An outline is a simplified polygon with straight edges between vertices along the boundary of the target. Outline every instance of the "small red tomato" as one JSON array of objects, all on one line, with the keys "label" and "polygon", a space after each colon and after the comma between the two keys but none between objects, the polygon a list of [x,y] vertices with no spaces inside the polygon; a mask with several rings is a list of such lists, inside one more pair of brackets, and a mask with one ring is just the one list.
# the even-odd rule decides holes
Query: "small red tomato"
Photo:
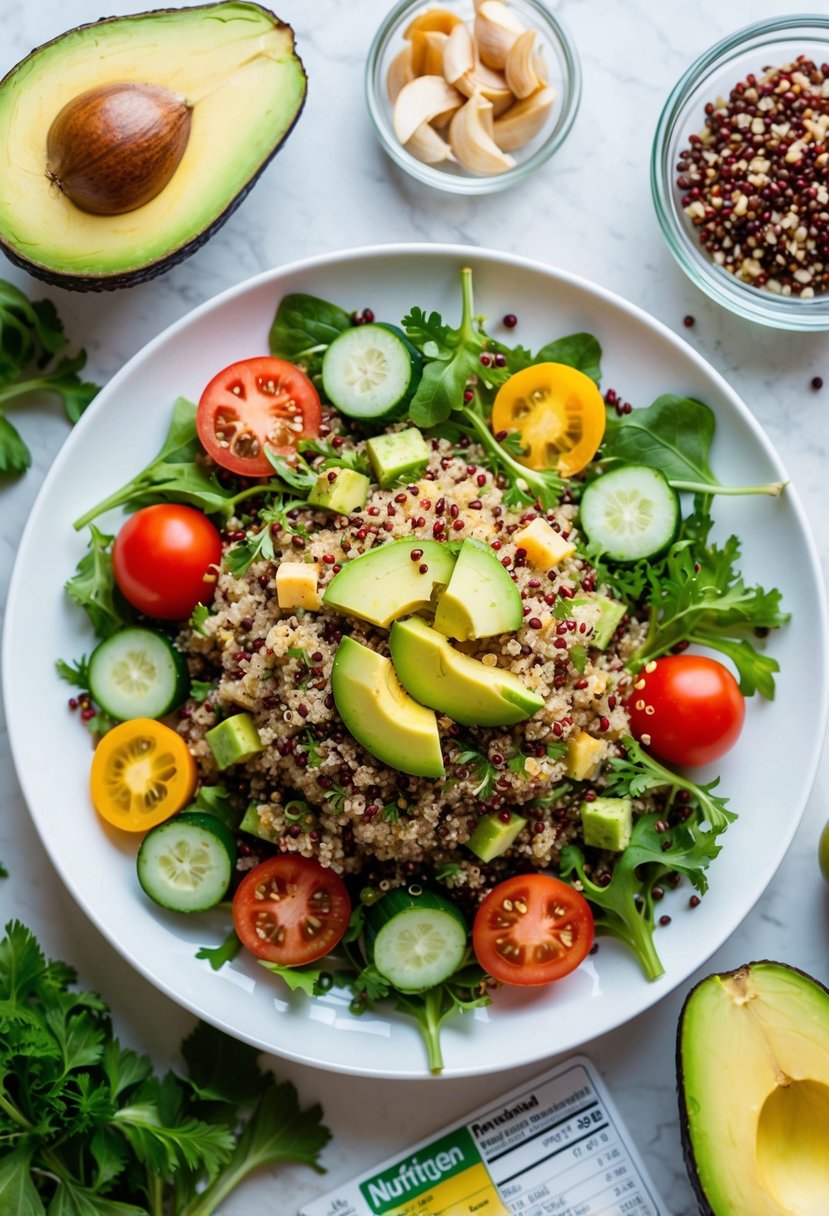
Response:
[{"label": "small red tomato", "polygon": [[258,958],[283,966],[299,966],[321,958],[336,946],[348,927],[351,911],[350,899],[343,880],[332,870],[311,859],[295,855],[276,855],[261,863],[244,876],[233,898],[233,916],[235,929],[244,946]]},{"label": "small red tomato", "polygon": [[221,562],[222,548],[219,532],[203,513],[187,505],[159,504],[139,510],[125,521],[114,542],[112,557],[115,580],[121,592],[130,604],[144,614],[162,620],[182,620],[189,617],[198,602],[208,603],[213,597],[217,568]]},{"label": "small red tomato", "polygon": [[630,719],[632,735],[663,761],[686,767],[702,766],[716,761],[732,748],[741,733],[745,716],[745,702],[736,680],[721,663],[705,656],[683,654],[665,656],[648,664],[638,675],[626,706]]},{"label": "small red tomato", "polygon": [[475,917],[472,933],[474,953],[480,965],[494,978],[506,984],[521,986],[543,985],[563,977],[575,969],[589,953],[594,937],[594,921],[590,907],[583,895],[567,884],[549,874],[529,873],[511,877],[495,886],[480,904]]},{"label": "small red tomato", "polygon": [[202,444],[210,456],[221,466],[238,475],[250,477],[273,476],[273,469],[266,455],[268,448],[274,455],[295,456],[298,440],[318,436],[321,420],[321,407],[318,394],[312,382],[299,367],[280,359],[266,356],[246,359],[230,365],[215,375],[203,391],[197,410],[197,431]]}]

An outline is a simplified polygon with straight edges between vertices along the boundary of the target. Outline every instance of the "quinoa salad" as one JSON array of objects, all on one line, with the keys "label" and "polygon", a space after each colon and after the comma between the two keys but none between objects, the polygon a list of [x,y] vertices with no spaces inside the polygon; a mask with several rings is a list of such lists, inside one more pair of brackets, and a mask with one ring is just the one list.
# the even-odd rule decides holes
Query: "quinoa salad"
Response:
[{"label": "quinoa salad", "polygon": [[[513,341],[516,313],[487,328],[474,309],[471,270],[462,270],[460,324],[414,306],[399,322],[297,292],[278,301],[267,355],[239,360],[213,375],[197,403],[178,399],[160,452],[134,478],[74,522],[89,531],[89,548],[65,589],[87,612],[98,640],[90,656],[57,661],[59,675],[76,687],[69,704],[96,738],[89,785],[97,816],[137,841],[136,876],[144,897],[166,911],[191,916],[226,908],[228,937],[197,955],[218,970],[245,949],[281,983],[312,998],[342,986],[354,1015],[388,999],[421,1029],[431,1071],[441,1070],[440,1027],[448,1017],[490,1003],[498,986],[532,987],[562,981],[609,935],[625,945],[649,981],[663,974],[654,931],[671,923],[671,889],[686,884],[685,910],[697,907],[735,811],[715,781],[697,782],[694,773],[738,745],[748,698],[773,698],[777,666],[765,639],[788,619],[779,590],[745,584],[737,535],[720,540],[713,529],[716,494],[779,496],[782,483],[723,487],[709,464],[717,420],[707,404],[668,392],[644,407],[601,385],[601,346],[588,332],[555,337],[535,353]],[[127,513],[113,536],[93,522],[118,507]]]}]

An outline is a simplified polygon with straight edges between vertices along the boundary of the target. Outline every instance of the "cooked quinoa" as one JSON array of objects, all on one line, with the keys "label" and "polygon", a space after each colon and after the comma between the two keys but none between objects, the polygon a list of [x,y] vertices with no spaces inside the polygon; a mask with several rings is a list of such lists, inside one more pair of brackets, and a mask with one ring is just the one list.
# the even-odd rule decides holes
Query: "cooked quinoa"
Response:
[{"label": "cooked quinoa", "polygon": [[[601,742],[599,773],[629,729],[623,702],[629,683],[624,661],[641,637],[641,623],[625,618],[604,652],[589,645],[597,610],[591,602],[565,609],[576,592],[602,591],[590,566],[577,554],[547,572],[530,568],[512,536],[540,512],[508,509],[497,477],[475,462],[480,453],[473,445],[459,452],[448,440],[432,440],[429,466],[417,483],[385,491],[373,485],[364,509],[348,517],[307,508],[292,511],[291,530],[273,534],[274,561],[255,561],[243,576],[221,571],[207,621],[178,639],[195,678],[215,684],[204,702],[188,701],[179,728],[191,747],[204,783],[223,781],[244,805],[255,804],[261,833],[283,852],[296,852],[371,884],[435,880],[479,895],[509,873],[556,867],[561,846],[580,837],[580,801],[592,791],[581,782],[577,793],[566,780],[566,742],[582,730]],[[274,575],[281,559],[317,563],[320,594],[345,562],[393,540],[414,538],[446,540],[477,539],[491,546],[518,585],[524,605],[524,624],[519,631],[456,645],[467,654],[510,671],[543,697],[545,707],[519,726],[469,729],[438,715],[446,773],[440,781],[405,775],[375,759],[352,738],[335,709],[330,680],[337,643],[346,635],[388,656],[388,632],[329,609],[283,611],[277,604]],[[244,709],[251,714],[265,748],[258,756],[220,775],[203,735],[222,717]],[[514,809],[528,820],[509,852],[485,865],[465,845],[481,814]],[[576,538],[577,507],[566,502],[545,514],[548,522],[565,537]],[[229,548],[244,539],[244,521],[231,519],[224,534]],[[313,815],[299,818],[287,804],[299,798],[307,803]]]}]

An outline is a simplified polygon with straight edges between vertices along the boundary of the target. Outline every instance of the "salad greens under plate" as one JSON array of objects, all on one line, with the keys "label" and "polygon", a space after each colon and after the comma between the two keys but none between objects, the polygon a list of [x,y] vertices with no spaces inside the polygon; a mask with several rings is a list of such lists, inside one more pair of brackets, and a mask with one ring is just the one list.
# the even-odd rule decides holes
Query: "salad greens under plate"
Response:
[{"label": "salad greens under plate", "polygon": [[[556,334],[596,333],[604,351],[603,387],[612,383],[638,405],[676,397],[707,401],[716,411],[717,430],[710,467],[705,429],[688,417],[672,454],[669,477],[691,489],[713,489],[711,466],[727,485],[744,487],[786,480],[773,453],[749,413],[718,376],[674,336],[630,306],[587,284],[513,258],[449,247],[414,246],[343,254],[263,276],[202,308],[152,344],[125,368],[82,422],[54,467],[23,539],[9,604],[4,665],[12,745],[29,806],[51,855],[78,900],[126,957],[167,993],[205,1018],[264,1048],[342,1071],[399,1076],[423,1075],[423,1057],[415,1028],[376,1009],[358,1020],[348,1015],[349,994],[333,989],[312,1002],[293,996],[241,955],[216,973],[194,951],[205,944],[205,928],[148,906],[135,885],[132,847],[107,839],[86,800],[88,758],[71,715],[53,725],[61,766],[43,764],[42,691],[55,685],[54,654],[78,655],[91,647],[85,616],[66,607],[59,593],[61,575],[84,554],[84,542],[68,524],[152,459],[167,429],[170,404],[181,392],[194,399],[213,372],[243,355],[265,351],[277,301],[297,290],[390,317],[405,316],[429,330],[436,363],[421,404],[431,422],[477,430],[475,412],[451,410],[454,361],[470,334],[451,335],[439,326],[457,324],[457,273],[470,260],[475,274],[476,304],[496,341],[535,351]],[[502,992],[495,1008],[479,1008],[445,1025],[445,1073],[459,1075],[512,1066],[574,1047],[642,1011],[704,961],[756,901],[786,850],[811,785],[826,710],[826,634],[821,583],[796,498],[790,488],[782,498],[719,496],[716,511],[718,544],[733,532],[742,538],[745,582],[781,588],[786,602],[797,606],[797,622],[774,638],[771,654],[781,662],[774,705],[754,697],[741,743],[718,767],[729,805],[741,812],[716,863],[710,892],[696,910],[687,910],[689,886],[670,896],[673,924],[656,932],[667,974],[649,985],[627,952],[606,941],[597,957],[551,989],[530,994]],[[716,628],[715,603],[700,615],[699,627]],[[96,521],[105,536],[118,524],[115,512]],[[510,311],[520,324],[508,333],[499,322]],[[214,945],[219,946],[227,922],[216,916]],[[583,344],[583,370],[591,375],[590,344]],[[810,688],[810,713],[801,711],[805,686]],[[748,672],[759,688],[764,672]],[[648,778],[621,772],[619,780]],[[415,316],[412,304],[431,310]]]}]

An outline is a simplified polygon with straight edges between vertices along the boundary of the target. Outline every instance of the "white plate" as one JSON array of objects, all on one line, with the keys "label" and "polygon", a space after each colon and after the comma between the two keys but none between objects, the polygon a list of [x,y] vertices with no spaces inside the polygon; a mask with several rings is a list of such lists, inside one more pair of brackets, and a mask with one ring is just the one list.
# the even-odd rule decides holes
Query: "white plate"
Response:
[{"label": "white plate", "polygon": [[[397,321],[413,304],[440,309],[451,320],[460,314],[459,268],[472,263],[478,309],[496,320],[509,311],[520,316],[515,338],[535,348],[553,337],[585,329],[597,335],[604,349],[603,381],[640,406],[669,390],[704,399],[716,410],[718,425],[712,466],[723,481],[746,484],[786,477],[779,460],[749,411],[718,374],[671,332],[633,306],[577,278],[509,256],[452,246],[393,246],[328,255],[264,274],[203,306],[148,345],[106,387],[68,439],[44,484],[21,543],[8,600],[4,650],[4,687],[13,755],[28,804],[47,851],[73,895],[104,935],[145,977],[179,1003],[232,1034],[269,1051],[342,1072],[413,1078],[427,1074],[417,1029],[391,1013],[351,1017],[341,995],[313,1001],[289,993],[251,960],[240,958],[217,973],[194,957],[197,946],[218,943],[226,926],[221,917],[188,919],[161,912],[144,899],[134,875],[135,841],[106,833],[92,810],[87,792],[90,748],[76,717],[64,709],[68,690],[55,676],[55,657],[77,657],[95,644],[84,614],[66,601],[61,586],[84,550],[85,538],[74,533],[69,522],[131,476],[158,451],[177,394],[197,399],[208,378],[228,362],[266,352],[269,326],[281,295],[300,289]],[[443,1036],[447,1074],[459,1076],[511,1067],[577,1047],[648,1008],[702,964],[736,927],[765,889],[791,841],[813,781],[823,734],[827,699],[827,633],[824,594],[812,542],[795,492],[790,487],[782,498],[716,499],[718,531],[735,530],[742,537],[748,579],[781,588],[795,619],[769,641],[781,665],[776,702],[752,699],[740,745],[720,764],[721,790],[740,814],[711,870],[711,890],[698,909],[689,912],[687,884],[664,902],[674,922],[656,936],[667,974],[649,984],[624,948],[605,938],[597,955],[568,979],[544,990],[499,992],[493,1007],[449,1022]]]}]

